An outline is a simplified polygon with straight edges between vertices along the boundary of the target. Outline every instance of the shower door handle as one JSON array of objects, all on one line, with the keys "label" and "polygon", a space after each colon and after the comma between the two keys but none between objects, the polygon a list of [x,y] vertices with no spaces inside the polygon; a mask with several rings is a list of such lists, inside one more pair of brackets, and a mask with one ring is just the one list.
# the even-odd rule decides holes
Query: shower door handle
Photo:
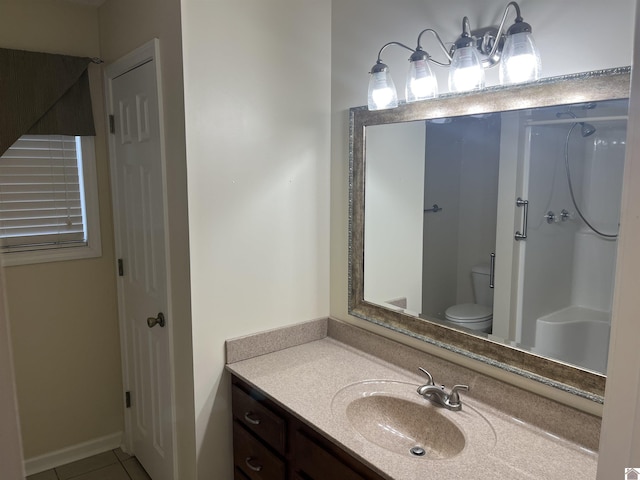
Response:
[{"label": "shower door handle", "polygon": [[527,239],[528,213],[528,208],[529,202],[526,200],[521,199],[523,198],[518,197],[516,201],[516,206],[523,207],[523,215],[522,228],[522,232],[516,230],[515,237],[514,235],[516,241]]},{"label": "shower door handle", "polygon": [[491,253],[490,256],[490,262],[489,283],[489,287],[493,289],[495,286],[495,253]]}]

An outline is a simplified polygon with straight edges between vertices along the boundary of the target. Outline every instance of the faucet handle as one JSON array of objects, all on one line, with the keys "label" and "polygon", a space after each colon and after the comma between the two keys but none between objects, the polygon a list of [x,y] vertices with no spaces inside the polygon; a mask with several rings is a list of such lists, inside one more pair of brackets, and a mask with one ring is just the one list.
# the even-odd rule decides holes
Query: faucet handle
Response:
[{"label": "faucet handle", "polygon": [[451,390],[450,395],[449,393],[448,403],[453,406],[458,405],[460,404],[460,400],[459,396],[458,391],[462,390],[467,391],[470,389],[467,385],[454,385]]},{"label": "faucet handle", "polygon": [[418,367],[418,369],[428,377],[428,383],[425,385],[435,385],[435,383],[433,377],[427,370],[422,367]]}]

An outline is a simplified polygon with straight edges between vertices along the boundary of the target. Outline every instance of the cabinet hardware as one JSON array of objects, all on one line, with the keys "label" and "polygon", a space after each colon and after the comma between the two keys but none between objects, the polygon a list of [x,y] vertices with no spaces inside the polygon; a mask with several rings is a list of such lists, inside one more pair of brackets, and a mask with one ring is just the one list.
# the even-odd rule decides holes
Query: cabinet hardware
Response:
[{"label": "cabinet hardware", "polygon": [[255,460],[251,457],[246,457],[245,462],[246,465],[252,470],[256,472],[260,472],[262,469],[262,465],[254,465],[251,463]]},{"label": "cabinet hardware", "polygon": [[253,415],[253,412],[246,412],[244,415],[244,419],[248,422],[254,425],[259,425],[261,422],[259,418],[253,419],[255,418],[251,418],[251,415]]}]

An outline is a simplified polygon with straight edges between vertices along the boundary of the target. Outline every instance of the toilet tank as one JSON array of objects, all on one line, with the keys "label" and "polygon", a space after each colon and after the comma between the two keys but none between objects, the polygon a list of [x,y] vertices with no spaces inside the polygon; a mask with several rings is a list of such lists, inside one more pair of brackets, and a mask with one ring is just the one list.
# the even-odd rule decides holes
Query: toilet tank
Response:
[{"label": "toilet tank", "polygon": [[488,306],[493,307],[493,289],[489,288],[490,280],[489,282],[490,268],[489,264],[480,264],[472,267],[471,273],[473,290],[475,301],[475,303]]}]

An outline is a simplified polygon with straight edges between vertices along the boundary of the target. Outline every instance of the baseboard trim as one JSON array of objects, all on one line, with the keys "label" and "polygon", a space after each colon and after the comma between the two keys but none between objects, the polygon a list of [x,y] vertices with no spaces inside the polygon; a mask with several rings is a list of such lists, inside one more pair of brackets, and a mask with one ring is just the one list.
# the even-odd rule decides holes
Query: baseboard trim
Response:
[{"label": "baseboard trim", "polygon": [[25,460],[25,470],[27,476],[42,472],[65,464],[120,447],[122,442],[123,432],[119,432],[78,444]]}]

